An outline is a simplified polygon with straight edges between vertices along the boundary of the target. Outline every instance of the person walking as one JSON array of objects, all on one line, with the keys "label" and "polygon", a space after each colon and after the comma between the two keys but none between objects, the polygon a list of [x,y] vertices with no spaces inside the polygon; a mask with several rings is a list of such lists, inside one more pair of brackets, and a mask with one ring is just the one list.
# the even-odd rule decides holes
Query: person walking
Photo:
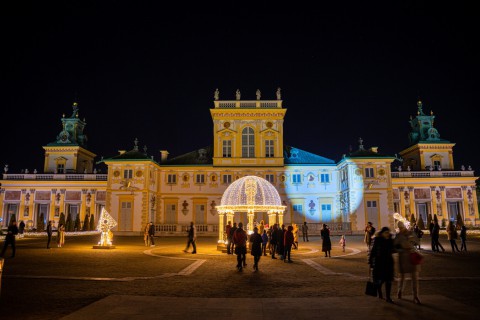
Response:
[{"label": "person walking", "polygon": [[299,229],[297,224],[296,223],[292,223],[293,230],[292,231],[294,239],[293,242],[293,248],[296,250],[298,250],[298,233]]},{"label": "person walking", "polygon": [[185,250],[182,250],[186,253],[188,253],[188,249],[190,248],[190,244],[192,245],[193,249],[192,254],[196,254],[196,229],[193,221],[192,221],[188,230],[188,238],[187,245]]},{"label": "person walking", "polygon": [[370,252],[372,241],[373,238],[375,234],[376,230],[373,226],[372,222],[368,222],[365,228],[364,234],[365,232],[364,241],[366,243],[368,252]]},{"label": "person walking", "polygon": [[23,235],[25,227],[25,222],[22,220],[21,219],[19,226],[19,234]]},{"label": "person walking", "polygon": [[150,243],[150,247],[155,247],[154,237],[155,235],[155,227],[152,221],[149,224],[148,234]]},{"label": "person walking", "polygon": [[417,224],[415,224],[413,230],[416,235],[418,239],[418,248],[420,251],[421,247],[421,240],[423,236],[424,232],[419,228]]},{"label": "person walking", "polygon": [[58,228],[57,242],[57,246],[62,248],[65,242],[65,226],[62,224],[60,224]]},{"label": "person walking", "polygon": [[47,228],[46,227],[47,239],[47,249],[50,249],[50,244],[52,236],[53,231],[52,226],[52,222],[50,221],[48,221]]},{"label": "person walking", "polygon": [[461,242],[461,249],[459,250],[467,252],[466,241],[467,234],[467,230],[465,225],[462,225],[460,234]]},{"label": "person walking", "polygon": [[273,228],[271,234],[271,239],[270,243],[271,257],[273,259],[277,259],[275,256],[277,249],[277,240],[278,232],[277,234],[278,229],[278,225],[275,223],[273,226]]},{"label": "person walking", "polygon": [[254,226],[253,232],[250,236],[249,242],[251,243],[251,254],[254,258],[254,264],[253,266],[254,272],[258,272],[258,265],[260,258],[262,254],[262,247],[263,241],[262,237],[258,232],[258,228]]},{"label": "person walking", "polygon": [[235,246],[233,242],[233,237],[235,230],[236,232],[237,227],[237,223],[235,222],[234,221],[232,228],[230,230],[229,235],[230,233],[230,238],[229,245],[227,249],[227,252],[230,252],[230,254],[234,254],[234,246]]},{"label": "person walking", "polygon": [[285,248],[284,245],[284,235],[286,231],[285,228],[286,227],[282,224],[276,231],[277,235],[276,240],[277,238],[277,254],[280,255],[280,259],[283,260],[284,258],[284,252]]},{"label": "person walking", "polygon": [[149,247],[149,233],[150,223],[147,223],[144,228],[144,240],[145,246]]},{"label": "person walking", "polygon": [[345,235],[342,235],[339,241],[340,246],[342,247],[342,251],[345,252],[346,240]]},{"label": "person walking", "polygon": [[329,230],[327,225],[325,224],[323,224],[323,228],[321,229],[322,247],[322,252],[326,253],[325,254],[325,257],[331,257],[331,247],[330,230]]},{"label": "person walking", "polygon": [[228,221],[227,225],[225,227],[225,232],[227,248],[227,254],[230,254],[230,245],[231,239],[230,232],[232,227],[231,222],[232,221]]},{"label": "person walking", "polygon": [[457,245],[456,240],[458,238],[458,234],[455,226],[453,222],[454,221],[449,221],[448,225],[447,226],[447,237],[451,245],[452,251],[452,253],[459,252],[460,252]]},{"label": "person walking", "polygon": [[11,258],[15,257],[16,249],[15,241],[16,241],[15,237],[18,233],[18,228],[16,224],[16,223],[15,219],[10,225],[7,230],[7,233],[5,239],[3,248],[1,252],[0,257],[3,257],[6,250],[9,244],[11,245],[12,249],[12,253]]},{"label": "person walking", "polygon": [[287,230],[284,234],[284,248],[283,261],[286,262],[288,261],[290,263],[292,262],[291,257],[291,253],[292,245],[294,245],[294,239],[293,228],[292,226],[288,226]]},{"label": "person walking", "polygon": [[414,245],[417,241],[416,237],[413,232],[409,231],[405,226],[403,222],[399,221],[398,224],[399,231],[394,240],[394,247],[398,254],[398,264],[400,276],[397,295],[398,299],[402,299],[404,288],[405,278],[405,274],[410,273],[412,280],[413,302],[417,304],[421,304],[418,295],[419,288],[418,279],[420,268],[420,264],[413,264],[411,260],[411,253],[415,250]]},{"label": "person walking", "polygon": [[263,255],[266,256],[267,256],[266,252],[266,248],[269,240],[268,237],[267,232],[264,228],[263,234],[261,235],[262,239],[262,247],[261,247]]},{"label": "person walking", "polygon": [[233,235],[233,241],[235,245],[235,253],[237,256],[237,267],[238,271],[242,271],[242,268],[246,266],[246,249],[247,235],[245,231],[243,229],[243,225],[240,221],[239,225],[238,223],[238,227],[235,231]]},{"label": "person walking", "polygon": [[394,253],[394,244],[388,227],[383,227],[374,239],[370,255],[369,256],[369,263],[372,270],[373,280],[377,289],[379,298],[383,300],[382,286],[385,282],[386,302],[392,303],[391,294],[392,282],[394,278],[394,262],[392,254]]},{"label": "person walking", "polygon": [[303,242],[307,241],[307,242],[309,241],[308,236],[308,228],[307,223],[305,220],[301,228],[303,238]]},{"label": "person walking", "polygon": [[439,241],[439,235],[440,227],[438,221],[439,220],[435,220],[433,225],[432,232],[432,240],[433,244],[432,251],[437,252],[441,251],[439,250],[441,249],[443,253],[445,250]]},{"label": "person walking", "polygon": [[433,233],[434,227],[435,225],[433,219],[431,222],[430,220],[429,227],[428,225],[429,229],[431,242],[431,248],[432,252],[435,252],[436,250],[435,246],[436,248],[435,239]]}]

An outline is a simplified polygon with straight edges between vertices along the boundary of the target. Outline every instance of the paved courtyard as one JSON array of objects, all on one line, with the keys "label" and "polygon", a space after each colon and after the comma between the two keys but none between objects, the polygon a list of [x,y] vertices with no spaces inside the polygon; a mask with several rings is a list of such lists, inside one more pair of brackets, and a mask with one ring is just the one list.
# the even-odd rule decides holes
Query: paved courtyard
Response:
[{"label": "paved courtyard", "polygon": [[365,247],[360,236],[347,236],[347,249],[344,254],[337,245],[339,237],[332,237],[333,246],[332,258],[325,258],[320,251],[321,243],[319,237],[311,237],[310,242],[300,242],[300,249],[292,251],[292,265],[266,257],[261,258],[258,274],[252,272],[253,258],[247,254],[247,266],[241,274],[235,269],[236,261],[235,256],[220,253],[216,248],[216,238],[199,238],[196,255],[182,253],[187,238],[170,237],[156,238],[157,247],[144,247],[142,237],[115,237],[116,250],[93,250],[92,246],[99,236],[67,237],[66,247],[46,250],[46,239],[22,239],[17,242],[17,256],[12,259],[7,251],[3,273],[0,301],[0,318],[33,319],[131,319],[141,318],[196,319],[234,319],[251,315],[261,319],[370,319],[376,316],[407,319],[414,316],[418,319],[474,319],[480,310],[478,303],[480,296],[480,240],[471,238],[468,243],[469,253],[451,254],[445,238],[441,238],[447,253],[432,253],[428,244],[424,245],[425,262],[422,266],[420,287],[421,307],[411,303],[410,282],[407,282],[407,296],[391,305],[381,300],[363,295],[368,270]]}]

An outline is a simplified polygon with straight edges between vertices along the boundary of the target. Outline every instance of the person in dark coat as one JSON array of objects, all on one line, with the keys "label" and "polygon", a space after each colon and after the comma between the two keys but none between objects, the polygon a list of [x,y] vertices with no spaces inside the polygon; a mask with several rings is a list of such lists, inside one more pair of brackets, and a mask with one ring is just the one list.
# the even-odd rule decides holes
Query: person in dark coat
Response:
[{"label": "person in dark coat", "polygon": [[47,235],[47,249],[50,249],[50,244],[52,236],[53,231],[52,226],[52,222],[50,221],[48,221],[48,224],[46,229]]},{"label": "person in dark coat", "polygon": [[194,254],[196,254],[196,228],[193,221],[192,221],[188,230],[188,238],[187,245],[184,251],[186,253],[188,253],[188,249],[190,248],[190,245],[192,245],[193,249],[191,253]]},{"label": "person in dark coat", "polygon": [[243,225],[240,221],[239,225],[238,223],[238,227],[235,231],[233,237],[233,241],[235,245],[235,253],[237,256],[237,267],[238,271],[242,271],[242,267],[246,267],[246,247],[247,235],[245,231],[243,229]]},{"label": "person in dark coat", "polygon": [[292,226],[288,226],[287,230],[284,235],[284,250],[283,261],[286,262],[288,258],[288,262],[291,263],[292,261],[290,257],[292,246],[294,243],[293,227]]},{"label": "person in dark coat", "polygon": [[148,234],[150,242],[150,246],[153,247],[155,246],[154,238],[155,234],[155,225],[154,227],[153,222],[150,222],[149,231],[148,229]]},{"label": "person in dark coat", "polygon": [[267,256],[266,252],[266,248],[268,243],[268,237],[267,232],[264,228],[263,233],[261,236],[262,238],[262,244],[261,248],[264,256]]},{"label": "person in dark coat", "polygon": [[447,237],[451,245],[452,250],[453,254],[455,252],[460,252],[457,245],[456,240],[458,237],[456,227],[452,221],[449,221],[449,222],[446,229],[447,233]]},{"label": "person in dark coat", "polygon": [[466,238],[467,236],[466,232],[467,230],[465,225],[462,225],[460,234],[461,242],[461,251],[465,250],[466,251],[467,251],[466,242]]},{"label": "person in dark coat", "polygon": [[230,238],[228,244],[227,252],[231,253],[229,254],[234,254],[234,246],[233,237],[235,230],[236,232],[237,227],[237,223],[235,221],[230,229],[229,234],[230,234]]},{"label": "person in dark coat", "polygon": [[19,233],[23,235],[25,227],[25,222],[22,220],[19,225]]},{"label": "person in dark coat", "polygon": [[276,231],[277,235],[277,252],[280,256],[280,259],[284,260],[284,233],[286,232],[285,228],[286,227],[282,224],[280,228]]},{"label": "person in dark coat", "polygon": [[12,221],[11,225],[9,226],[7,230],[7,234],[5,238],[4,244],[0,257],[3,257],[6,250],[9,244],[12,246],[12,253],[11,258],[15,257],[16,250],[15,241],[15,237],[18,233],[18,228],[16,224],[16,221]]},{"label": "person in dark coat", "polygon": [[330,232],[327,225],[325,224],[323,224],[323,228],[321,229],[322,247],[322,252],[325,252],[325,257],[331,257],[331,252],[330,254],[331,249],[331,245]]},{"label": "person in dark coat", "polygon": [[440,247],[443,253],[445,250],[439,241],[439,235],[440,227],[438,221],[439,220],[435,220],[433,225],[432,232],[432,241],[434,245],[433,244],[432,251],[440,252],[439,251]]},{"label": "person in dark coat", "polygon": [[392,282],[394,278],[394,262],[392,254],[394,253],[394,243],[390,233],[390,229],[387,227],[383,227],[373,240],[373,245],[369,257],[369,262],[370,266],[373,270],[372,274],[373,276],[373,280],[377,288],[379,298],[383,299],[382,288],[383,283],[385,283],[386,297],[386,302],[392,303],[391,294]]},{"label": "person in dark coat", "polygon": [[227,245],[227,254],[231,254],[230,249],[230,244],[232,240],[230,235],[231,227],[232,229],[231,222],[232,221],[228,221],[228,222],[225,228],[226,241]]},{"label": "person in dark coat", "polygon": [[271,236],[270,245],[271,255],[272,259],[276,259],[275,255],[277,248],[277,240],[278,232],[277,234],[278,229],[278,225],[276,224],[274,224],[271,232]]},{"label": "person in dark coat", "polygon": [[254,226],[253,232],[250,236],[249,242],[251,243],[251,254],[254,258],[254,264],[253,266],[254,272],[258,272],[258,263],[262,254],[262,245],[263,241],[262,237],[258,232],[258,228]]}]

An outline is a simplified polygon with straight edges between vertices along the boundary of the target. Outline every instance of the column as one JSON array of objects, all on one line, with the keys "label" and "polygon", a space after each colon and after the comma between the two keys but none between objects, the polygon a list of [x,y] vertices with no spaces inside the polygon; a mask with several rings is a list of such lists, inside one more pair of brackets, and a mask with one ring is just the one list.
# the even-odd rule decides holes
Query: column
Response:
[{"label": "column", "polygon": [[463,214],[463,220],[464,224],[466,224],[469,214],[468,198],[467,191],[467,186],[462,186],[462,196],[463,202],[462,200]]},{"label": "column", "polygon": [[280,228],[283,223],[283,220],[284,212],[282,211],[283,212],[278,212],[278,217]]},{"label": "column", "polygon": [[[91,221],[92,217],[94,218],[94,228],[96,227],[97,221],[95,221],[96,207],[96,189],[92,189],[90,190],[91,194],[90,207],[90,217],[89,221]],[[93,231],[92,229],[91,231]]]},{"label": "column", "polygon": [[269,218],[268,222],[269,226],[273,226],[276,222],[276,213],[275,213],[272,211],[268,211],[268,218]]},{"label": "column", "polygon": [[[31,212],[29,212],[29,216],[24,216],[25,208],[25,201],[26,189],[21,189],[21,193],[20,204],[18,214],[17,218],[16,216],[17,221],[24,220],[29,220]],[[36,227],[36,226],[31,225],[30,227],[26,222],[26,229]],[[8,222],[7,220],[6,225],[8,225],[9,221]]]},{"label": "column", "polygon": [[[439,217],[440,215],[442,219],[447,219],[448,221],[448,213],[447,208],[446,195],[445,186],[440,186],[441,196],[441,216],[439,213]],[[440,220],[440,225],[442,225],[441,222]]]},{"label": "column", "polygon": [[[47,221],[50,220],[59,219],[59,217],[55,217],[55,201],[56,189],[51,189],[51,196],[50,200],[49,213],[47,217]],[[55,228],[59,226],[54,222],[52,222],[52,227]],[[58,220],[57,221],[58,223]]]},{"label": "column", "polygon": [[86,210],[86,197],[88,190],[89,189],[82,189],[81,200],[81,206],[79,214],[80,214],[80,230],[83,230],[83,224],[85,220]]},{"label": "column", "polygon": [[474,185],[472,185],[472,196],[473,204],[472,202],[474,214],[472,220],[473,225],[477,225],[477,220],[479,217],[477,197],[476,190],[476,186]]},{"label": "column", "polygon": [[399,195],[400,199],[399,212],[398,212],[401,216],[405,217],[406,212],[405,211],[405,203],[404,194],[405,188],[403,187],[399,187]]},{"label": "column", "polygon": [[[408,187],[409,195],[409,207],[410,213],[408,214],[413,215],[411,214],[415,215],[416,211],[415,206],[414,191],[413,193],[414,187]],[[417,218],[417,216],[414,217]]]},{"label": "column", "polygon": [[228,211],[226,214],[227,223],[229,220],[232,224],[233,226],[233,222],[234,214],[235,213]]},{"label": "column", "polygon": [[247,234],[248,232],[252,233],[253,231],[253,224],[254,216],[254,212],[253,210],[249,210],[247,214],[248,215],[248,219]]},{"label": "column", "polygon": [[219,238],[218,242],[219,244],[223,244],[224,242],[224,227],[225,229],[224,222],[224,212],[222,211],[220,212],[219,210],[218,214],[219,220],[219,226],[218,230],[219,234]]}]

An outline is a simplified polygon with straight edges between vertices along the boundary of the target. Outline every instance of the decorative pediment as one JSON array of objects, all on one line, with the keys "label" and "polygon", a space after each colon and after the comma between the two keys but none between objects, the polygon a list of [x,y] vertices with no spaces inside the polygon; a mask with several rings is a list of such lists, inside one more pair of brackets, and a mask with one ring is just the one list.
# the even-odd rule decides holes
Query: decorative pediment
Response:
[{"label": "decorative pediment", "polygon": [[67,161],[68,159],[62,156],[58,157],[53,160],[60,162],[61,161]]},{"label": "decorative pediment", "polygon": [[233,130],[229,128],[224,128],[222,129],[218,131],[217,130],[217,134],[219,134],[223,136],[228,136],[237,134],[237,131]]},{"label": "decorative pediment", "polygon": [[259,134],[268,135],[266,136],[270,135],[274,135],[279,133],[280,132],[272,128],[268,128],[259,132],[261,133]]}]

